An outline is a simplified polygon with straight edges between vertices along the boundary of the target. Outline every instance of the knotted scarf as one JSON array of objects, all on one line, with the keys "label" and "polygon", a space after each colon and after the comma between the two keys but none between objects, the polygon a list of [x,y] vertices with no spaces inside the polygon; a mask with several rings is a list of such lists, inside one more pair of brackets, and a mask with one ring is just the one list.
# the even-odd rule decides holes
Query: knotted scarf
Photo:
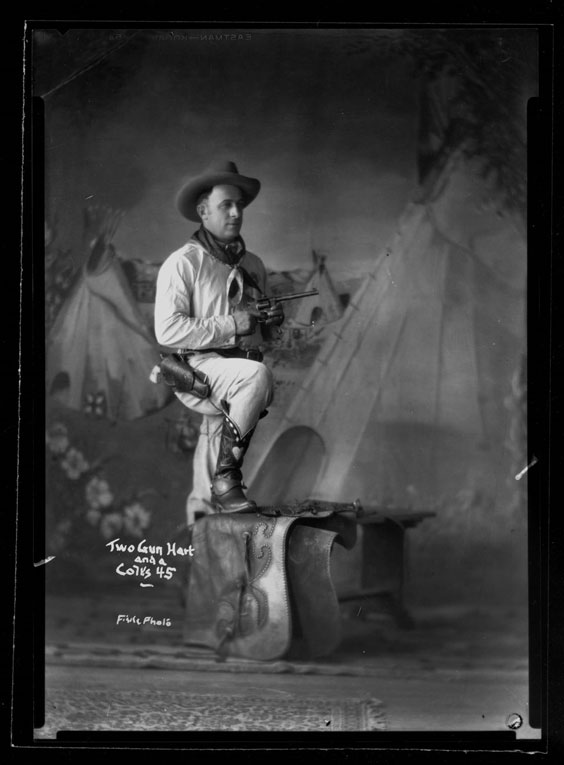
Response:
[{"label": "knotted scarf", "polygon": [[256,282],[240,264],[246,252],[245,242],[240,235],[233,241],[229,243],[223,243],[214,237],[203,225],[192,235],[191,240],[199,244],[215,258],[231,268],[227,281],[227,292],[230,305],[238,305],[242,298],[245,285],[258,290],[260,294],[264,294]]}]

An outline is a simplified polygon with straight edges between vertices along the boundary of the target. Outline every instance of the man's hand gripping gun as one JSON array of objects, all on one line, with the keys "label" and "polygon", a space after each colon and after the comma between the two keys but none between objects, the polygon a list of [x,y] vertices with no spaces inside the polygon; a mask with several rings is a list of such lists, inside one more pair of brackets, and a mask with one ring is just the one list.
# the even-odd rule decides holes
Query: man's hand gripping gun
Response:
[{"label": "man's hand gripping gun", "polygon": [[[157,384],[161,376],[165,383],[178,391],[187,392],[199,398],[207,398],[210,393],[210,386],[207,376],[192,368],[180,354],[161,353],[161,365],[153,368],[150,379]],[[255,320],[266,325],[280,325],[285,318],[280,304],[292,300],[318,295],[318,289],[304,292],[263,298],[255,302],[254,307],[260,314]]]}]

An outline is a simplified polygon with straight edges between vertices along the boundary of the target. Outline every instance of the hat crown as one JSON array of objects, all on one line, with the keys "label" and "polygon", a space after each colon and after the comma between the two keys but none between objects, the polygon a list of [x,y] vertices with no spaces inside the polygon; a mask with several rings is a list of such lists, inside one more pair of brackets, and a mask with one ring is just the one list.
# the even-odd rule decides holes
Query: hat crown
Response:
[{"label": "hat crown", "polygon": [[239,174],[238,169],[236,165],[233,161],[220,161],[214,163],[210,165],[206,172],[211,173],[228,173]]}]

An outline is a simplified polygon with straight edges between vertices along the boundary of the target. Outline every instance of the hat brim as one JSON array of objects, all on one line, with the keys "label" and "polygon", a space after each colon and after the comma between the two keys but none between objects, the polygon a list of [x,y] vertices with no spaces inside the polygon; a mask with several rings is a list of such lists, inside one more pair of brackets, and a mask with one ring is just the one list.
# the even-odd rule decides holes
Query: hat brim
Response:
[{"label": "hat brim", "polygon": [[244,197],[245,206],[251,203],[259,193],[261,185],[257,179],[244,176],[237,173],[224,172],[220,173],[204,174],[194,178],[184,185],[178,193],[176,199],[176,207],[184,217],[192,221],[199,222],[200,218],[196,209],[197,200],[205,191],[219,185],[231,185],[240,189]]}]

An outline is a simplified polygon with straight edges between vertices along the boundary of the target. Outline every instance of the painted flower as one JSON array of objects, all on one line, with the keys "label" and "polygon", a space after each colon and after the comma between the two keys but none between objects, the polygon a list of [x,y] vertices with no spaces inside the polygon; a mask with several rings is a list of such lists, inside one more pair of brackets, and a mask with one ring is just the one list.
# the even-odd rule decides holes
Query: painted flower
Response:
[{"label": "painted flower", "polygon": [[134,536],[141,536],[142,531],[149,526],[151,518],[151,514],[140,502],[136,502],[124,507],[123,514],[123,527],[126,532]]},{"label": "painted flower", "polygon": [[69,478],[75,480],[79,478],[82,473],[86,472],[89,468],[89,464],[85,459],[82,453],[73,447],[71,447],[66,451],[65,456],[61,464],[61,466]]},{"label": "painted flower", "polygon": [[66,451],[69,445],[68,431],[64,424],[60,423],[56,423],[50,427],[46,434],[46,443],[50,451],[54,454],[64,454]]},{"label": "painted flower", "polygon": [[107,481],[96,476],[95,476],[87,483],[85,490],[86,499],[91,509],[98,509],[102,507],[109,507],[113,502],[114,498]]},{"label": "painted flower", "polygon": [[93,526],[97,526],[99,522],[101,517],[101,513],[99,509],[91,507],[86,514],[86,518],[89,524]]},{"label": "painted flower", "polygon": [[100,523],[100,532],[105,539],[110,539],[121,530],[123,521],[122,515],[114,511],[113,513],[104,514]]}]

